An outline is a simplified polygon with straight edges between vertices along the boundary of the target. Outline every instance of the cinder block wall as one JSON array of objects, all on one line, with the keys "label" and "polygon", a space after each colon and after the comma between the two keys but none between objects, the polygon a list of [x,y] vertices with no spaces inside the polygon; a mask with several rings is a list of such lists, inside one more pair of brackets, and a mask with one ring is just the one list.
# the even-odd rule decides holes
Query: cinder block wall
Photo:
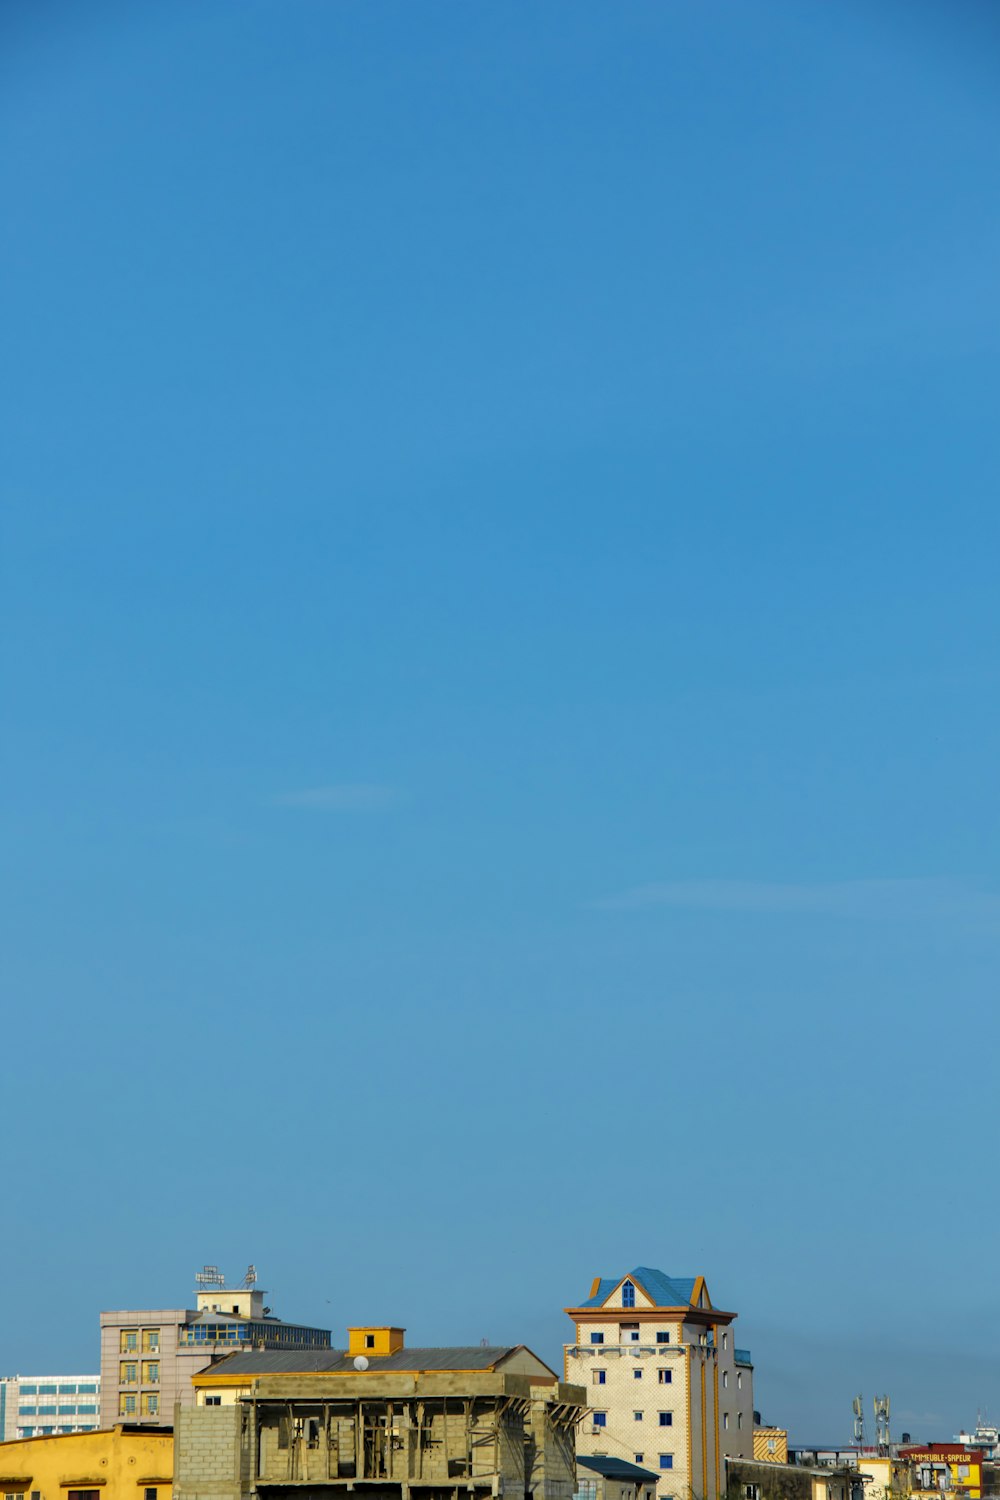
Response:
[{"label": "cinder block wall", "polygon": [[247,1415],[241,1405],[184,1408],[179,1405],[175,1409],[175,1461],[174,1500],[238,1500],[249,1489],[250,1461]]}]

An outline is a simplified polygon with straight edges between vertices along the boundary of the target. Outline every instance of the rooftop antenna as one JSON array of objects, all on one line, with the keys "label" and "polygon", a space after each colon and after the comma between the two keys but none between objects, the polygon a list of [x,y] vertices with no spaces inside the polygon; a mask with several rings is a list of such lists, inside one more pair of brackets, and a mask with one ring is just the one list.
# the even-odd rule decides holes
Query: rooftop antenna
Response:
[{"label": "rooftop antenna", "polygon": [[864,1441],[863,1397],[861,1393],[852,1400],[854,1417],[853,1428],[854,1443],[860,1453],[863,1449]]},{"label": "rooftop antenna", "polygon": [[200,1272],[196,1273],[195,1280],[199,1287],[204,1290],[211,1287],[224,1288],[226,1278],[217,1265],[206,1264]]},{"label": "rooftop antenna", "polygon": [[484,1348],[490,1348],[490,1342],[488,1337],[483,1337],[480,1341],[480,1346]]},{"label": "rooftop antenna", "polygon": [[247,1289],[252,1289],[257,1281],[257,1274],[255,1266],[252,1262],[248,1267],[243,1279],[242,1286]]},{"label": "rooftop antenna", "polygon": [[880,1397],[874,1397],[874,1405],[876,1428],[876,1440],[880,1452],[883,1456],[888,1453],[890,1442],[889,1420],[890,1416],[890,1399],[887,1394]]}]

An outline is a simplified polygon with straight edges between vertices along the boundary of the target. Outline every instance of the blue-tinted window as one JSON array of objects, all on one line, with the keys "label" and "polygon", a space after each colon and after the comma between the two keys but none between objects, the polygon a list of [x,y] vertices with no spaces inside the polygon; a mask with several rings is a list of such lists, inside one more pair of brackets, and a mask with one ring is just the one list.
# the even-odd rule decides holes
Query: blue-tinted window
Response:
[{"label": "blue-tinted window", "polygon": [[54,1429],[52,1426],[43,1426],[38,1429],[41,1434],[46,1435],[51,1434]]},{"label": "blue-tinted window", "polygon": [[672,1412],[666,1411],[661,1411],[659,1414],[659,1425],[664,1426],[672,1426]]},{"label": "blue-tinted window", "polygon": [[603,1370],[599,1370],[595,1372],[595,1384],[606,1384],[606,1372]]},{"label": "blue-tinted window", "polygon": [[57,1388],[55,1384],[41,1384],[38,1388],[39,1394],[46,1395],[57,1395]]},{"label": "blue-tinted window", "polygon": [[38,1415],[56,1415],[57,1413],[55,1404],[51,1405],[40,1405],[37,1409]]},{"label": "blue-tinted window", "polygon": [[58,1410],[58,1415],[76,1415],[76,1404],[60,1404]]},{"label": "blue-tinted window", "polygon": [[37,1395],[37,1385],[24,1383],[19,1386],[21,1395]]},{"label": "blue-tinted window", "polygon": [[591,1332],[590,1337],[590,1343],[596,1345],[603,1344],[604,1340],[604,1335],[600,1332]]},{"label": "blue-tinted window", "polygon": [[60,1384],[58,1388],[58,1395],[76,1395],[77,1391],[77,1386],[74,1384]]},{"label": "blue-tinted window", "polygon": [[20,1437],[31,1437],[34,1433],[34,1427],[29,1425],[30,1426],[18,1426],[18,1433]]},{"label": "blue-tinted window", "polygon": [[78,1387],[78,1394],[96,1394],[97,1390],[96,1384],[80,1384]]},{"label": "blue-tinted window", "polygon": [[37,1410],[35,1406],[21,1406],[19,1409],[19,1417],[33,1417],[37,1415]]},{"label": "blue-tinted window", "polygon": [[673,1468],[673,1454],[659,1454],[659,1467],[664,1470],[668,1470]]},{"label": "blue-tinted window", "polygon": [[666,1344],[670,1342],[670,1335],[669,1331],[657,1331],[656,1336],[656,1342],[659,1344]]},{"label": "blue-tinted window", "polygon": [[78,1415],[87,1415],[96,1414],[97,1409],[95,1405],[92,1404],[88,1405],[82,1404],[78,1406],[77,1411]]},{"label": "blue-tinted window", "polygon": [[593,1415],[593,1422],[595,1426],[606,1426],[606,1413],[602,1412],[595,1412]]},{"label": "blue-tinted window", "polygon": [[622,1306],[630,1308],[635,1306],[635,1285],[630,1281],[625,1281],[622,1287]]}]

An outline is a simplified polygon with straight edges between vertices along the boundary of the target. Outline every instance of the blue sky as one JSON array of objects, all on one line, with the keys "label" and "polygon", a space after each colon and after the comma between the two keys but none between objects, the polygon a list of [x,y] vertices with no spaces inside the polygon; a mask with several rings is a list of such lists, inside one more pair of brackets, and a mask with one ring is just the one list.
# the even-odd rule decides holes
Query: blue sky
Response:
[{"label": "blue sky", "polygon": [[184,1302],[200,1263],[257,1264],[278,1312],[331,1325],[392,1318],[417,1342],[526,1341],[553,1361],[592,1277],[643,1264],[705,1277],[755,1355],[757,1406],[803,1440],[844,1441],[854,1392],[891,1391],[897,1425],[939,1439],[999,1402],[992,1089],[1000,928],[997,615],[998,15],[989,3],[657,4],[36,3],[7,2],[0,18],[4,449],[0,546],[6,1177],[5,1371],[94,1365],[99,1307]]}]

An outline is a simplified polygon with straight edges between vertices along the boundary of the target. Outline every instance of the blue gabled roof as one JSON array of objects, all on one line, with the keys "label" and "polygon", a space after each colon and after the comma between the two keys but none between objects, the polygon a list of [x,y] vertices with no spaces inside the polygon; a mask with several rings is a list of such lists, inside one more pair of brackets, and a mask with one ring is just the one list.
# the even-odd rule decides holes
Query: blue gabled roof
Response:
[{"label": "blue gabled roof", "polygon": [[[655,1268],[637,1267],[627,1273],[628,1278],[637,1283],[658,1306],[673,1307],[690,1305],[697,1278],[672,1278]],[[613,1278],[601,1278],[596,1293],[580,1305],[584,1308],[601,1306],[625,1277]]]}]

